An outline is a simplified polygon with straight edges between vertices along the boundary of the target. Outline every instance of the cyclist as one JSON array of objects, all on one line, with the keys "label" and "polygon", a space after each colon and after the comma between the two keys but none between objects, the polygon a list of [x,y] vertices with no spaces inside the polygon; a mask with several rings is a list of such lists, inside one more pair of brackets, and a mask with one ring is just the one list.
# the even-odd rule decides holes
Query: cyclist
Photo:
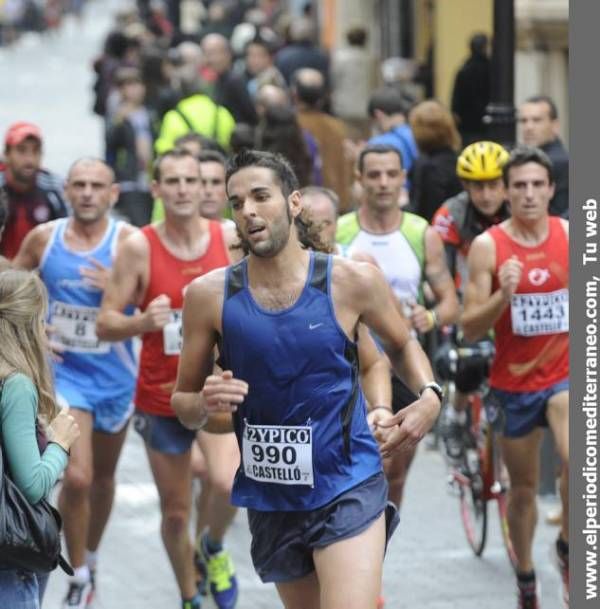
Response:
[{"label": "cyclist", "polygon": [[[458,294],[462,300],[462,291],[467,280],[467,256],[473,239],[490,227],[507,219],[510,214],[501,170],[508,157],[508,153],[500,144],[490,141],[480,141],[467,146],[461,153],[457,161],[456,173],[463,183],[464,191],[444,202],[433,217],[432,224],[443,240],[450,272],[454,275]],[[455,380],[456,390],[453,403],[445,409],[441,429],[447,455],[451,461],[458,462],[463,457],[469,394],[478,389],[487,376],[488,362],[480,356],[460,360]],[[461,342],[460,337],[455,338]]]},{"label": "cyclist", "polygon": [[568,340],[568,221],[548,214],[549,203],[555,191],[551,161],[540,149],[522,146],[514,150],[503,168],[503,176],[512,217],[474,239],[468,258],[469,279],[465,292],[465,309],[461,320],[467,340],[481,339],[493,326],[495,333],[496,356],[490,369],[491,403],[486,402],[488,420],[502,429],[501,449],[510,479],[508,502],[508,519],[511,537],[517,560],[518,607],[522,609],[538,609],[539,605],[532,555],[532,544],[537,514],[536,500],[540,463],[541,426],[550,425],[562,463],[561,491],[563,522],[556,544],[557,560],[562,579],[565,605],[568,606],[569,574],[568,547]]}]

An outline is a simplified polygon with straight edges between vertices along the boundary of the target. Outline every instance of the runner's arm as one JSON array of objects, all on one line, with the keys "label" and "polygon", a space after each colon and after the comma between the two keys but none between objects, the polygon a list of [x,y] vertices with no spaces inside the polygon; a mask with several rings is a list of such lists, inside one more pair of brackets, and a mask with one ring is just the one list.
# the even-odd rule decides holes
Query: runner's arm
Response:
[{"label": "runner's arm", "polygon": [[370,334],[368,328],[361,324],[358,331],[358,352],[361,374],[361,382],[366,399],[371,409],[376,406],[385,406],[391,409],[391,403],[392,397],[389,365],[386,357],[378,348],[374,340]]},{"label": "runner's arm", "polygon": [[[241,381],[232,378],[231,372],[213,373],[213,353],[217,340],[216,318],[220,315],[223,291],[223,270],[217,273],[211,273],[195,280],[191,283],[185,293],[183,309],[183,345],[180,357],[177,378],[174,391],[171,398],[171,405],[182,424],[191,429],[201,428],[213,433],[226,433],[233,430],[231,412],[235,410],[241,396],[239,389]],[[214,400],[208,400],[206,391],[208,384],[217,396]]]},{"label": "runner's arm", "polygon": [[484,337],[501,315],[508,303],[500,287],[492,294],[492,282],[495,265],[495,250],[493,242],[490,236],[485,233],[475,238],[471,246],[468,257],[468,275],[469,279],[464,292],[464,311],[460,320],[466,341],[473,342]]},{"label": "runner's arm", "polygon": [[447,265],[443,242],[437,231],[432,227],[428,227],[425,234],[425,276],[435,296],[436,304],[434,308],[437,318],[438,325],[444,325],[451,324],[457,321],[459,313],[459,305],[454,282]]},{"label": "runner's arm", "polygon": [[378,335],[396,373],[404,379],[412,390],[416,393],[428,382],[432,381],[434,377],[427,357],[416,339],[411,337],[406,323],[400,315],[394,303],[394,298],[382,272],[374,266],[366,264],[361,264],[360,281],[356,282],[353,289],[353,297],[360,308],[360,319]]},{"label": "runner's arm", "polygon": [[396,373],[404,379],[412,390],[420,396],[415,402],[378,425],[390,430],[388,438],[380,448],[384,457],[396,450],[412,450],[431,428],[440,412],[441,401],[433,389],[424,389],[425,385],[433,381],[434,377],[427,357],[417,341],[410,336],[407,326],[394,305],[392,294],[381,271],[370,265],[360,265],[361,269],[352,283],[349,291],[350,301],[355,303],[361,320],[374,330],[379,337]]},{"label": "runner's arm", "polygon": [[130,316],[123,313],[124,308],[131,304],[137,304],[145,289],[143,285],[148,263],[149,253],[147,242],[143,235],[137,231],[123,240],[118,246],[110,277],[104,291],[100,312],[97,319],[96,332],[99,339],[109,341],[120,341],[147,332],[148,317],[145,313],[137,312]]},{"label": "runner's arm", "polygon": [[39,267],[43,254],[48,242],[54,226],[54,221],[36,226],[26,236],[21,245],[17,254],[12,262],[12,267],[17,269],[28,270],[32,270]]}]

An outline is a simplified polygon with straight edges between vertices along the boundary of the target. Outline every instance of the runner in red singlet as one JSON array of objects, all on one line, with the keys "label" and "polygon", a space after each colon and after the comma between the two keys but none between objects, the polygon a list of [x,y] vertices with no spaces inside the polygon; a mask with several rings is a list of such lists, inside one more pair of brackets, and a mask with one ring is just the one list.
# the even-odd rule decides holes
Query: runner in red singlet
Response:
[{"label": "runner in red singlet", "polygon": [[[156,161],[154,172],[153,195],[162,199],[165,207],[165,221],[158,224],[148,226],[124,241],[118,250],[111,278],[106,288],[97,326],[98,337],[113,341],[142,334],[142,349],[135,402],[136,410],[134,425],[145,441],[148,457],[160,498],[162,515],[161,534],[181,593],[183,609],[198,609],[202,600],[197,588],[189,526],[191,495],[191,481],[190,448],[196,434],[180,425],[171,408],[169,402],[175,381],[182,342],[181,325],[181,310],[185,288],[194,278],[230,263],[229,246],[238,240],[235,233],[216,222],[207,220],[199,216],[200,172],[198,161],[187,151],[170,151]],[[141,312],[127,318],[121,311],[129,304],[137,305]]]},{"label": "runner in red singlet", "polygon": [[477,340],[494,326],[497,350],[490,377],[491,395],[486,405],[488,420],[502,432],[502,450],[510,478],[508,517],[511,536],[517,559],[518,607],[522,609],[540,609],[532,556],[532,542],[537,517],[536,498],[540,468],[539,459],[542,436],[541,426],[550,425],[563,466],[561,493],[563,520],[556,546],[557,563],[562,577],[564,603],[568,606],[569,569],[568,554],[568,325],[568,221],[548,215],[548,206],[555,190],[551,162],[540,149],[521,146],[513,151],[502,170],[512,217],[475,238],[469,254],[469,280],[465,294],[465,308],[462,320],[466,340]]}]

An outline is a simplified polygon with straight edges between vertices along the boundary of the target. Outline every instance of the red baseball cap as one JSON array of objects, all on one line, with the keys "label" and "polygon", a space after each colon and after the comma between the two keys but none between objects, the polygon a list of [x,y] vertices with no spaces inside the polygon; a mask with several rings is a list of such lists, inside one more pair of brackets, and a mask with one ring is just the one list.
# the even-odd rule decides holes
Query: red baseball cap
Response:
[{"label": "red baseball cap", "polygon": [[42,134],[40,128],[31,123],[20,121],[22,122],[17,122],[11,125],[8,129],[5,136],[5,147],[14,146],[19,144],[28,138],[34,138],[42,142]]}]

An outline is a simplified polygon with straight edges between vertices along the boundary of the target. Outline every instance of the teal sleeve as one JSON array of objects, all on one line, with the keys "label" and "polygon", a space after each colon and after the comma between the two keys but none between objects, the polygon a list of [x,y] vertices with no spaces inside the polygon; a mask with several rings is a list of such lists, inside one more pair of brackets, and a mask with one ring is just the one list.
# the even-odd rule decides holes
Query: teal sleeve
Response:
[{"label": "teal sleeve", "polygon": [[43,455],[40,455],[37,442],[35,425],[38,405],[37,391],[32,381],[24,374],[13,374],[5,380],[0,403],[0,426],[2,443],[13,481],[23,493],[30,503],[34,504],[47,496],[67,464],[68,456],[62,448],[55,444],[49,444]]}]

